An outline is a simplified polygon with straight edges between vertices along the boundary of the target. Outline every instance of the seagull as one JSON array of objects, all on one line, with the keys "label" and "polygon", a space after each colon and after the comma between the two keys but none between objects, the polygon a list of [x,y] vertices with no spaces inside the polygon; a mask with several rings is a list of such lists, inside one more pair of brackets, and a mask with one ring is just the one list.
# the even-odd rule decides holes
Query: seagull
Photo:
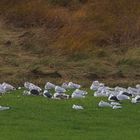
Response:
[{"label": "seagull", "polygon": [[33,89],[29,92],[33,95],[38,96],[39,95],[39,91],[35,89]]},{"label": "seagull", "polygon": [[126,95],[130,97],[134,96],[130,93],[126,92],[122,92],[122,95]]},{"label": "seagull", "polygon": [[23,93],[23,95],[28,95],[26,96],[31,95],[30,91],[24,90]]},{"label": "seagull", "polygon": [[71,97],[74,98],[85,98],[85,94],[87,94],[87,93],[81,90],[76,89],[72,94]]},{"label": "seagull", "polygon": [[69,99],[71,97],[69,95],[62,93],[54,93],[53,98],[54,99]]},{"label": "seagull", "polygon": [[2,83],[3,89],[6,91],[4,92],[10,91],[16,89],[11,85],[10,84],[3,82],[5,83]]},{"label": "seagull", "polygon": [[113,109],[121,109],[123,107],[121,106],[114,105],[112,108]]},{"label": "seagull", "polygon": [[89,94],[85,91],[83,90],[76,89],[74,92],[78,94],[85,95]]},{"label": "seagull", "polygon": [[109,101],[119,101],[119,100],[115,95],[111,94],[108,98]]},{"label": "seagull", "polygon": [[79,105],[75,105],[75,104],[71,107],[76,110],[80,110],[85,109],[81,106]]},{"label": "seagull", "polygon": [[110,104],[114,106],[120,106],[121,104],[117,102],[111,102]]},{"label": "seagull", "polygon": [[101,100],[98,105],[100,107],[112,107],[112,105],[110,103],[106,102],[105,102]]},{"label": "seagull", "polygon": [[129,88],[128,86],[127,91],[133,95],[134,96],[136,96],[140,94],[139,91],[139,89],[130,87]]},{"label": "seagull", "polygon": [[136,87],[138,89],[140,89],[140,84],[137,84]]},{"label": "seagull", "polygon": [[66,89],[63,88],[59,86],[57,86],[56,85],[55,90],[57,93],[62,93],[66,92]]},{"label": "seagull", "polygon": [[51,90],[49,89],[55,89],[55,85],[49,82],[47,82],[45,86],[45,89]]},{"label": "seagull", "polygon": [[50,94],[48,90],[44,90],[43,95],[43,96],[48,98],[52,98],[52,94],[51,93]]},{"label": "seagull", "polygon": [[68,86],[69,86],[70,89],[78,89],[82,86],[81,85],[73,83],[74,82],[69,82]]},{"label": "seagull", "polygon": [[1,83],[0,86],[0,93],[3,94],[6,92],[3,86],[2,85]]},{"label": "seagull", "polygon": [[0,111],[7,110],[11,109],[9,108],[11,107],[0,106]]},{"label": "seagull", "polygon": [[122,87],[117,87],[119,86],[115,87],[115,91],[120,92],[120,91],[124,91],[124,92],[128,90]]},{"label": "seagull", "polygon": [[95,97],[107,97],[108,95],[107,94],[102,92],[96,91],[94,94]]},{"label": "seagull", "polygon": [[30,91],[33,90],[38,90],[36,91],[40,92],[43,90],[41,88],[37,86],[32,83],[28,82],[25,82],[24,85],[25,88]]},{"label": "seagull", "polygon": [[140,96],[138,95],[134,98],[132,98],[131,102],[134,103],[140,103]]},{"label": "seagull", "polygon": [[63,83],[61,87],[65,89],[69,89],[68,83],[64,82],[66,83]]},{"label": "seagull", "polygon": [[72,94],[72,98],[85,98],[85,95],[87,95],[87,92],[82,90],[76,89]]},{"label": "seagull", "polygon": [[92,85],[90,87],[91,90],[97,91],[100,85],[99,81],[93,81]]},{"label": "seagull", "polygon": [[125,100],[130,100],[130,97],[126,95],[121,94],[123,93],[123,91],[119,91],[121,92],[117,95],[117,99],[120,101]]}]

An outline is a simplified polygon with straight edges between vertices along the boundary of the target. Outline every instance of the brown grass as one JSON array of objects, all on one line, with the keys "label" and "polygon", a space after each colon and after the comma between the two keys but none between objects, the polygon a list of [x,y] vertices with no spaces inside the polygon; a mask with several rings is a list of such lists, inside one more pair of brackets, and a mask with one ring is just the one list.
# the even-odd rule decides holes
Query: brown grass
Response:
[{"label": "brown grass", "polygon": [[[72,80],[76,82],[87,83],[90,81],[98,79],[114,85],[119,83],[124,85],[129,84],[134,84],[139,82],[140,64],[139,50],[140,40],[140,5],[138,0],[119,0],[115,1],[109,0],[74,0],[70,1],[62,0],[63,1],[55,0],[0,0],[0,16],[4,21],[5,25],[0,25],[1,34],[0,35],[0,62],[2,66],[0,69],[1,74],[0,75],[1,81],[12,81],[13,83],[22,82],[26,80],[41,83],[45,82],[47,78],[52,81],[60,83],[60,82]],[[5,47],[5,42],[9,40],[13,43],[11,48]],[[57,71],[63,78],[54,78],[52,75]],[[38,73],[37,75],[33,73],[34,71]],[[49,73],[52,73],[50,77]]]},{"label": "brown grass", "polygon": [[140,34],[140,5],[138,0],[120,0],[116,1],[108,0],[103,0],[99,1],[95,0],[88,0],[87,2],[78,0],[69,1],[65,0],[60,1],[58,0],[47,0],[49,1],[41,0],[27,0],[29,1],[24,0],[18,1],[14,0],[8,1],[2,1],[0,3],[0,10],[9,22],[16,26],[21,27],[41,26],[45,26],[49,29],[59,29],[59,37],[57,41],[58,46],[64,47],[69,46],[69,48],[84,48],[84,46],[88,44],[93,45],[101,46],[112,45],[118,46],[125,45],[134,45],[139,43]]}]

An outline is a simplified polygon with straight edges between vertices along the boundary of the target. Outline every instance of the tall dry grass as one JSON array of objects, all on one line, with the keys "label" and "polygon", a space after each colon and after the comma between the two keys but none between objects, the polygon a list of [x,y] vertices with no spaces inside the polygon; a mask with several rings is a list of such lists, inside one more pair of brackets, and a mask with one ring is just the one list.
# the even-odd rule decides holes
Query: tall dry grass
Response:
[{"label": "tall dry grass", "polygon": [[31,0],[0,0],[0,9],[1,15],[5,15],[7,22],[19,27],[32,27],[37,26],[41,27],[44,26],[48,29],[58,29],[59,36],[55,41],[54,47],[55,46],[61,47],[66,49],[70,48],[72,50],[76,48],[79,49],[81,48],[84,49],[86,45],[90,47],[95,46],[109,46],[107,45],[116,46],[132,46],[140,43],[140,4],[139,0],[119,0],[115,1],[109,0],[87,0],[89,1],[81,0],[71,0],[73,1],[65,0],[35,0],[37,1]]}]

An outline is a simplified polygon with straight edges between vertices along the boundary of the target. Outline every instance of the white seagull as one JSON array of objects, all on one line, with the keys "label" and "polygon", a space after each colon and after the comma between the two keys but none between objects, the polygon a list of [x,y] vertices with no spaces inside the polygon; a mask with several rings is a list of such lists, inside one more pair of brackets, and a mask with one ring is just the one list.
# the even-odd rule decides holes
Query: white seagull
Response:
[{"label": "white seagull", "polygon": [[69,82],[68,86],[69,86],[70,89],[78,89],[82,86],[81,85],[73,83],[74,82]]},{"label": "white seagull", "polygon": [[55,88],[55,92],[59,93],[63,93],[66,92],[66,89],[63,88],[59,86],[56,86]]},{"label": "white seagull", "polygon": [[57,86],[49,82],[48,81],[45,85],[45,89],[51,90],[49,89],[55,89],[55,86]]},{"label": "white seagull", "polygon": [[112,107],[112,105],[110,103],[106,102],[105,102],[101,100],[98,105],[100,107]]}]

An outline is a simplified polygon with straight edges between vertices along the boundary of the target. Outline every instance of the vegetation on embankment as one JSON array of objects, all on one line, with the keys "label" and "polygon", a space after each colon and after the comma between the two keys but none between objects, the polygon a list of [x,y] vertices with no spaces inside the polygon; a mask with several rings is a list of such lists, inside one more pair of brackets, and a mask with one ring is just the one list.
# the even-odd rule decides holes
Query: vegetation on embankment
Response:
[{"label": "vegetation on embankment", "polygon": [[97,79],[112,85],[117,84],[125,85],[128,84],[133,85],[140,82],[140,7],[139,0],[119,0],[115,1],[109,0],[53,0],[1,0],[0,3],[0,49],[0,81],[6,81],[14,83],[22,83],[27,80],[42,84],[47,80],[60,82],[74,80],[72,81],[83,83],[85,84]]}]

